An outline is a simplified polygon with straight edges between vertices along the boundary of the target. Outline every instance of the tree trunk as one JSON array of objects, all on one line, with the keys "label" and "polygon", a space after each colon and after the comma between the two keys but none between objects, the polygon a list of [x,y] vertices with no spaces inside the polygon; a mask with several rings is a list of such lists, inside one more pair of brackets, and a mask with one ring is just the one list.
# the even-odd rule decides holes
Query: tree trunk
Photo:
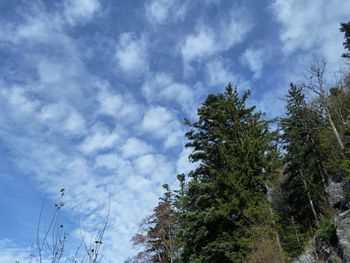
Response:
[{"label": "tree trunk", "polygon": [[328,120],[331,126],[333,132],[335,136],[342,153],[344,153],[345,149],[344,145],[341,139],[337,129],[333,121],[329,112],[329,110],[327,106],[326,108],[326,112]]},{"label": "tree trunk", "polygon": [[299,245],[302,246],[302,245],[299,238],[298,232],[295,225],[294,218],[295,217],[291,216],[292,223],[295,233],[297,240]]},{"label": "tree trunk", "polygon": [[307,193],[309,201],[312,211],[315,221],[318,222],[318,219],[316,211],[312,200],[311,197],[310,193],[308,189],[307,184],[304,178],[304,176],[301,169],[299,169],[300,174],[302,178],[302,180],[304,184],[305,189]]}]

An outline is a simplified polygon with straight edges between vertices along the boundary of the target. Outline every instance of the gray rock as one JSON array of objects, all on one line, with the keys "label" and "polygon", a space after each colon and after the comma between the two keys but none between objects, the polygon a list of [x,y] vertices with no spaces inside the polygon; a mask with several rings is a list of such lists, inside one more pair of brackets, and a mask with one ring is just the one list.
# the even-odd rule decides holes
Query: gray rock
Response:
[{"label": "gray rock", "polygon": [[317,252],[318,258],[322,259],[323,261],[321,262],[330,263],[339,263],[343,262],[339,254],[339,250],[337,247],[333,247],[325,242],[322,241],[316,238],[315,243],[315,247]]},{"label": "gray rock", "polygon": [[325,190],[328,195],[328,200],[331,206],[338,208],[348,207],[349,209],[349,198],[348,194],[345,194],[350,191],[350,186],[349,182],[343,180],[343,181],[336,182],[332,181],[326,188]]},{"label": "gray rock", "polygon": [[344,261],[342,262],[350,262],[350,210],[348,210],[344,212],[339,214],[335,219],[335,223],[337,227],[337,231],[336,231],[338,239],[338,247],[339,253],[343,259]]},{"label": "gray rock", "polygon": [[318,261],[315,256],[313,251],[309,250],[305,252],[292,262],[293,263],[317,263]]},{"label": "gray rock", "polygon": [[331,206],[335,207],[339,207],[344,201],[345,199],[345,195],[343,189],[343,182],[331,182],[326,188],[325,190],[328,195],[328,200]]},{"label": "gray rock", "polygon": [[[314,263],[318,262],[333,263],[350,263],[350,210],[340,213],[334,218],[334,222],[337,228],[336,233],[338,241],[334,246],[315,238],[314,249],[305,252],[292,262],[295,263]],[[318,261],[317,258],[321,259],[323,261]]]}]

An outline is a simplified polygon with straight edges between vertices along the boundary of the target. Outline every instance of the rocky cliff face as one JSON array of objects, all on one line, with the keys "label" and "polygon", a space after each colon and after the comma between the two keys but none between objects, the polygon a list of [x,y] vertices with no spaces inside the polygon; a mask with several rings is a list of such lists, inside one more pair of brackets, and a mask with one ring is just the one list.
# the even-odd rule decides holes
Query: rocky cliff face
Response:
[{"label": "rocky cliff face", "polygon": [[292,262],[295,263],[315,263],[319,262],[332,263],[350,263],[350,189],[350,183],[340,179],[336,180],[330,183],[326,190],[330,204],[334,207],[338,209],[338,212],[334,219],[334,223],[336,227],[336,231],[337,241],[335,245],[330,245],[316,238],[315,239],[313,248],[305,252]]},{"label": "rocky cliff face", "polygon": [[350,210],[348,210],[344,212],[339,214],[338,215],[335,219],[335,223],[337,227],[337,231],[338,243],[337,247],[339,255],[343,260],[343,262],[350,262]]}]

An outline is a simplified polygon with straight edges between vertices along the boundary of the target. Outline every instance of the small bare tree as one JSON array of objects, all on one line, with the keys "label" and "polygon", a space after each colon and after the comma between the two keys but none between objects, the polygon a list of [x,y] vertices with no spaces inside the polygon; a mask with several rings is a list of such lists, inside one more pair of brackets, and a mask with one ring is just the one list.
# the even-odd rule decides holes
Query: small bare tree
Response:
[{"label": "small bare tree", "polygon": [[110,200],[109,202],[107,218],[100,229],[93,238],[87,242],[85,236],[81,233],[81,240],[77,248],[76,248],[71,257],[66,254],[66,244],[68,240],[69,234],[65,229],[64,225],[60,221],[60,215],[61,211],[64,206],[63,198],[65,194],[65,189],[61,189],[59,198],[55,204],[55,210],[46,228],[43,225],[43,213],[45,206],[45,200],[43,203],[40,211],[36,236],[36,243],[30,255],[30,263],[42,263],[46,262],[55,263],[65,262],[74,263],[100,263],[103,257],[102,248],[103,243],[102,240],[108,224],[110,211]]},{"label": "small bare tree", "polygon": [[325,81],[325,77],[326,61],[323,59],[319,59],[315,58],[307,71],[308,76],[306,77],[307,81],[306,83],[302,83],[303,87],[308,90],[312,92],[316,96],[328,122],[336,139],[340,149],[343,154],[345,150],[345,147],[341,137],[331,115],[329,99],[329,89]]}]

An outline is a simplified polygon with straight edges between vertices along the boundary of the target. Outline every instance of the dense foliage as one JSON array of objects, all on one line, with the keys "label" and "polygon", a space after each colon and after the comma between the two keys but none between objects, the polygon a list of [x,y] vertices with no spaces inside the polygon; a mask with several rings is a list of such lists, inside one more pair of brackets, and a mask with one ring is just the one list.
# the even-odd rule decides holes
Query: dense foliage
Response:
[{"label": "dense foliage", "polygon": [[224,93],[217,95],[209,95],[198,111],[199,120],[193,123],[187,122],[191,129],[186,135],[189,141],[186,146],[194,150],[190,156],[191,161],[199,163],[199,167],[189,174],[190,179],[185,193],[184,212],[180,218],[180,224],[182,231],[183,251],[182,256],[183,262],[244,262],[249,250],[248,244],[253,236],[254,227],[265,221],[269,211],[269,205],[267,201],[267,184],[274,174],[273,159],[275,155],[275,146],[273,142],[275,134],[270,132],[268,128],[268,122],[262,119],[262,114],[254,111],[254,107],[247,107],[246,103],[249,93],[244,93],[240,99],[237,90],[228,85]]}]

